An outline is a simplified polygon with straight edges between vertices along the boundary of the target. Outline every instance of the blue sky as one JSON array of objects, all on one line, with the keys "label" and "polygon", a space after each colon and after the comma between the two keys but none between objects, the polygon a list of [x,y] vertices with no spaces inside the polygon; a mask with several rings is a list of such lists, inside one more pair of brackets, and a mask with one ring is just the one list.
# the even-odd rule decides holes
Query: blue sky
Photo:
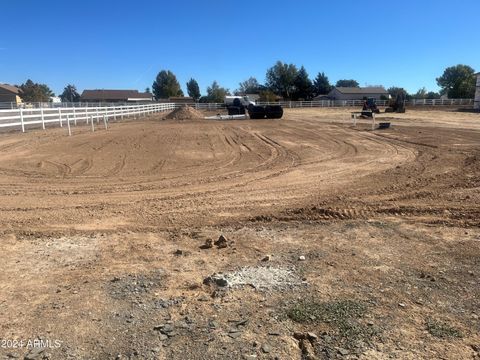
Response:
[{"label": "blue sky", "polygon": [[21,1],[2,1],[0,16],[0,82],[18,84],[29,78],[36,82],[47,83],[58,95],[66,84],[74,83],[80,91],[86,88],[141,89],[151,85],[159,70],[168,69],[175,73],[184,90],[186,81],[192,77],[198,80],[202,91],[214,80],[234,91],[240,81],[254,75],[262,83],[267,69],[278,60],[305,66],[312,79],[320,71],[325,72],[332,83],[339,79],[354,78],[362,85],[401,86],[414,93],[423,85],[429,90],[438,90],[435,80],[446,67],[460,63],[468,64],[480,72],[480,44],[479,31],[480,1],[474,0],[338,1],[255,1],[245,0],[163,1],[83,0],[78,2],[25,0]]}]

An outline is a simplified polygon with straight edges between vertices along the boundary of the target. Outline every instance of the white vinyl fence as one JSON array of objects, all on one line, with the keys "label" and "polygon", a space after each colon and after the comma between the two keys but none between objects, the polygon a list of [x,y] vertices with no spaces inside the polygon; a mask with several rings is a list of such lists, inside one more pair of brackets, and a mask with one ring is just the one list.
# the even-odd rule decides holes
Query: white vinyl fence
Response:
[{"label": "white vinyl fence", "polygon": [[[26,109],[45,108],[77,108],[92,107],[97,108],[127,106],[135,106],[130,103],[94,103],[82,102],[42,103],[11,103],[0,102],[0,109],[15,109],[22,108]],[[362,106],[364,100],[319,100],[317,101],[291,101],[269,102],[257,102],[257,105],[281,105],[286,108],[319,107],[339,107]],[[405,102],[407,106],[474,106],[474,99],[412,99]],[[193,107],[198,110],[216,110],[225,108],[225,103],[191,103],[181,104],[177,103],[177,106],[186,105]],[[376,100],[377,106],[388,106],[389,100]],[[146,103],[138,104],[138,106],[145,105],[156,105],[165,103],[151,103]]]},{"label": "white vinyl fence", "polygon": [[[165,104],[161,102],[151,102],[133,103],[129,102],[119,103],[120,102],[112,103],[84,102],[61,102],[57,103],[51,102],[18,103],[11,102],[0,102],[0,109],[17,109],[21,108],[25,109],[56,108],[66,108],[103,107],[114,107],[123,106],[144,105]],[[184,104],[195,108],[199,110],[216,110],[221,108],[225,108],[224,103],[187,103]],[[181,103],[177,103],[178,106],[182,105]]]},{"label": "white vinyl fence", "polygon": [[[291,101],[269,102],[257,102],[257,105],[280,105],[286,108],[324,107],[336,107],[363,106],[364,100],[319,100],[317,101]],[[406,101],[406,106],[466,106],[473,105],[474,103],[473,99],[413,99]],[[388,106],[390,100],[377,100],[376,102],[377,106]]]},{"label": "white vinyl fence", "polygon": [[112,120],[122,120],[126,117],[138,117],[160,112],[174,110],[178,105],[171,103],[154,103],[156,104],[132,105],[128,105],[97,107],[41,108],[36,108],[0,110],[0,128],[19,128],[24,133],[28,127],[41,127],[45,129],[47,124],[58,124],[60,127],[67,126],[69,130],[71,125],[77,125],[78,121],[93,125],[94,120],[97,124],[101,121],[107,126],[108,121]]},{"label": "white vinyl fence", "polygon": [[[226,108],[224,103],[193,103],[189,104],[161,103],[152,103],[131,105],[109,104],[108,106],[90,103],[85,106],[77,106],[83,103],[69,103],[70,107],[37,107],[30,104],[24,104],[24,107],[0,110],[0,128],[19,128],[24,132],[29,127],[41,127],[45,129],[46,124],[57,123],[61,128],[65,123],[69,128],[71,124],[76,126],[78,121],[83,121],[87,124],[91,121],[105,121],[105,126],[110,119],[118,120],[127,117],[136,117],[160,112],[173,110],[178,107],[188,105],[198,110],[207,110],[214,111]],[[286,108],[325,107],[336,107],[363,106],[363,100],[320,100],[318,101],[291,101],[269,102],[257,102],[257,105],[281,105]],[[413,99],[406,102],[406,106],[473,106],[474,99]],[[377,100],[377,106],[387,106],[389,101],[383,100]]]}]

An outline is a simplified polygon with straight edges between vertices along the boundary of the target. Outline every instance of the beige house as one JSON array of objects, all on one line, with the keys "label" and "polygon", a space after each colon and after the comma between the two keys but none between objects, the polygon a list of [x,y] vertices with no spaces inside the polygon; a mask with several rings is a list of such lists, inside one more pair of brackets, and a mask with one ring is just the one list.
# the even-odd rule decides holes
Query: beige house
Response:
[{"label": "beige house", "polygon": [[118,90],[98,89],[93,90],[84,90],[81,96],[81,102],[100,102],[98,103],[106,102],[104,103],[115,102],[123,103],[130,102],[149,102],[153,101],[153,95],[149,93],[141,93],[136,90]]},{"label": "beige house", "polygon": [[0,103],[4,102],[5,103],[16,103],[14,104],[22,103],[22,100],[20,96],[20,89],[14,86],[13,86],[6,84],[0,84]]},{"label": "beige house", "polygon": [[362,100],[368,98],[373,98],[377,100],[384,98],[388,99],[389,95],[388,91],[382,87],[357,87],[359,88],[351,87],[334,87],[327,96],[333,100]]}]

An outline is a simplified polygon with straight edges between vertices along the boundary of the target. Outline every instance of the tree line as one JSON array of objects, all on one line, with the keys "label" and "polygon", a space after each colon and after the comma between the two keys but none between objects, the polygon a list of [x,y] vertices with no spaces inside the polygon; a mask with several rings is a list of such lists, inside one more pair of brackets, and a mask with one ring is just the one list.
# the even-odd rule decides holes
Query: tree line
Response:
[{"label": "tree line", "polygon": [[[239,88],[233,91],[233,95],[258,94],[262,101],[274,101],[280,98],[288,100],[311,100],[319,95],[326,95],[335,87],[360,87],[359,82],[353,79],[340,79],[334,85],[330,83],[328,76],[323,72],[319,72],[312,81],[304,66],[299,67],[278,61],[266,71],[266,82],[262,85],[255,77],[251,77],[239,83]],[[436,79],[438,86],[442,89],[438,92],[429,91],[424,87],[420,88],[416,93],[410,94],[402,87],[392,86],[386,90],[393,99],[401,92],[406,98],[427,99],[436,99],[446,94],[449,98],[474,98],[476,80],[474,69],[467,65],[460,64],[446,68],[442,75]],[[166,99],[173,96],[183,96],[183,92],[175,74],[168,70],[161,70],[157,76],[153,85],[153,94],[158,99]],[[203,102],[223,102],[225,95],[231,95],[230,90],[221,86],[215,81],[208,87],[205,95],[201,95],[199,85],[195,79],[191,78],[186,84],[188,95],[196,101]]]},{"label": "tree line", "polygon": [[[274,101],[278,99],[297,100],[310,100],[319,95],[326,95],[335,87],[359,87],[358,81],[351,79],[340,79],[334,85],[330,83],[328,76],[323,72],[318,72],[314,79],[310,79],[309,75],[304,66],[299,68],[295,65],[278,61],[267,70],[264,84],[260,83],[255,77],[251,77],[239,83],[239,88],[233,91],[234,95],[259,94],[261,101]],[[400,91],[408,98],[427,99],[436,99],[445,94],[451,99],[462,98],[473,98],[475,94],[475,87],[476,81],[474,69],[467,65],[460,64],[446,68],[441,76],[436,79],[438,86],[442,89],[438,92],[428,91],[424,86],[415,93],[410,95],[403,87],[394,86],[387,89],[388,93],[394,98]],[[153,96],[157,99],[167,99],[171,97],[183,97],[184,94],[175,74],[169,70],[161,70],[157,75],[152,86]],[[186,84],[187,94],[198,102],[223,102],[225,96],[232,94],[228,88],[223,87],[215,80],[206,90],[206,94],[202,95],[197,81],[192,77]],[[47,85],[35,83],[30,79],[18,86],[21,90],[23,102],[48,102],[54,94]],[[74,84],[67,84],[59,98],[65,102],[80,102],[80,96]],[[146,88],[145,92],[150,92],[150,88]]]}]

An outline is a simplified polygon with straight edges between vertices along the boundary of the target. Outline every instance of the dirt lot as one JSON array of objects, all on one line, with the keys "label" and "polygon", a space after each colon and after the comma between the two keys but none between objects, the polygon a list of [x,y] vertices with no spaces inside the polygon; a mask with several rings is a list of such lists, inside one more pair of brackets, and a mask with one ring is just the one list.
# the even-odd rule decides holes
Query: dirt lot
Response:
[{"label": "dirt lot", "polygon": [[101,127],[93,134],[86,125],[73,128],[73,137],[66,136],[66,129],[0,134],[0,237],[2,248],[0,280],[0,358],[67,359],[480,359],[480,115],[450,111],[409,111],[405,114],[382,114],[378,119],[392,122],[391,129],[371,131],[367,120],[352,128],[348,109],[289,109],[282,120],[228,121],[166,121],[157,116],[138,121],[111,123],[108,132]]}]

